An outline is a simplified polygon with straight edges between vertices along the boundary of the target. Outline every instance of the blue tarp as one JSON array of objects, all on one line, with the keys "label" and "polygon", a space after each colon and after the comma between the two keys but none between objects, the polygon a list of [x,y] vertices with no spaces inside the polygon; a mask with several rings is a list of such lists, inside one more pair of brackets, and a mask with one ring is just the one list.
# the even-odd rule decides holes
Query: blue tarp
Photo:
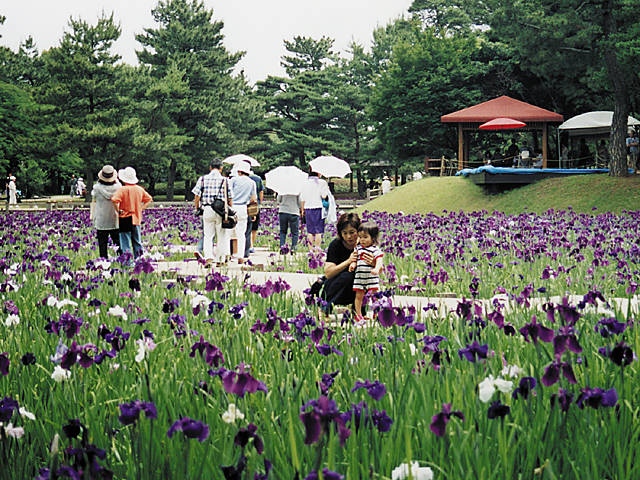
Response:
[{"label": "blue tarp", "polygon": [[489,165],[473,168],[474,169],[469,168],[461,170],[456,173],[456,176],[466,176],[483,173],[494,174],[541,174],[568,174],[572,175],[581,174],[608,173],[610,169],[583,169],[573,168],[569,169],[551,168],[524,168],[502,167],[497,167]]}]

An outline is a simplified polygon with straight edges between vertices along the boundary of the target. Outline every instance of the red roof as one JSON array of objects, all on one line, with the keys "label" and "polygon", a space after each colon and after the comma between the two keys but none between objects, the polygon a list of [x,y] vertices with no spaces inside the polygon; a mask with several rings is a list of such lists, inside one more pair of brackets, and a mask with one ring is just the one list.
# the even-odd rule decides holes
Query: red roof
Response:
[{"label": "red roof", "polygon": [[499,117],[507,117],[527,123],[532,122],[563,122],[563,116],[553,112],[512,98],[507,96],[503,96],[448,114],[441,116],[441,122],[446,123],[483,123]]}]

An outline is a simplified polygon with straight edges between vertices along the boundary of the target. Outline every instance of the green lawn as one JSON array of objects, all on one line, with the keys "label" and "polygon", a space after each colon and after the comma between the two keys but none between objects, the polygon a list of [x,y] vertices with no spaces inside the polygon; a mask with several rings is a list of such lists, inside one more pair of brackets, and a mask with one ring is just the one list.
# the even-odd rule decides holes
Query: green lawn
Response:
[{"label": "green lawn", "polygon": [[619,213],[625,210],[638,210],[640,206],[640,175],[622,178],[615,178],[599,174],[597,175],[580,175],[563,178],[554,178],[545,180],[500,194],[492,195],[486,194],[482,187],[475,185],[470,179],[459,177],[428,177],[399,186],[386,195],[375,199],[365,205],[361,209],[408,213],[427,212],[440,213],[444,211],[502,211],[506,213],[516,213],[527,211],[540,213],[550,209],[557,210],[571,208],[577,212],[607,211]]}]

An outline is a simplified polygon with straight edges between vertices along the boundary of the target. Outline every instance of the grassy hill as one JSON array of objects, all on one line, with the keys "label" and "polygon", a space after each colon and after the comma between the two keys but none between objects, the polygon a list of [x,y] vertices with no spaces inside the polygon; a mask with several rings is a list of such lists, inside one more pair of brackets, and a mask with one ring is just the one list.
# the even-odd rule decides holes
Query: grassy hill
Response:
[{"label": "grassy hill", "polygon": [[421,212],[441,213],[445,211],[502,211],[508,213],[515,213],[526,211],[540,213],[550,209],[560,210],[570,208],[579,212],[607,211],[619,213],[625,210],[640,210],[640,174],[624,178],[613,178],[606,175],[579,175],[562,178],[552,178],[496,195],[485,194],[483,188],[474,184],[468,179],[460,177],[428,177],[399,186],[386,195],[379,197],[364,205],[361,209],[395,212],[401,211],[406,213]]}]

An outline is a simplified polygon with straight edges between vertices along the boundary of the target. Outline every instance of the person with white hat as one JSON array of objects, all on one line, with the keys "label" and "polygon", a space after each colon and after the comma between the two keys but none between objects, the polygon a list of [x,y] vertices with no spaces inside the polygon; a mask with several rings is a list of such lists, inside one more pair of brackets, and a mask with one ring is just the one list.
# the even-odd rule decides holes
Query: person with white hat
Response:
[{"label": "person with white hat", "polygon": [[249,218],[247,212],[247,204],[251,201],[257,201],[257,189],[256,184],[249,176],[251,171],[250,164],[245,161],[241,161],[233,168],[237,170],[237,175],[231,179],[231,185],[233,204],[238,217],[238,222],[235,229],[237,240],[237,249],[238,263],[242,264],[248,260],[251,241],[251,225],[252,219]]},{"label": "person with white hat", "polygon": [[98,173],[98,180],[94,185],[91,193],[93,201],[91,207],[91,217],[97,232],[97,236],[99,252],[101,258],[108,258],[108,241],[111,237],[112,243],[118,248],[118,256],[122,253],[120,246],[118,219],[118,215],[111,200],[112,197],[121,186],[114,167],[110,165],[105,165]]},{"label": "person with white hat", "polygon": [[142,211],[150,205],[153,199],[149,193],[142,187],[138,185],[138,180],[136,172],[133,167],[127,167],[118,171],[118,176],[123,185],[111,198],[119,217],[119,223],[120,243],[123,254],[130,254],[136,259],[140,257],[143,253],[143,248],[141,240],[140,227],[142,219]]},{"label": "person with white hat", "polygon": [[77,178],[76,189],[76,193],[79,197],[83,197],[86,193],[86,185],[82,177]]},{"label": "person with white hat", "polygon": [[17,205],[17,187],[15,181],[16,181],[16,177],[12,175],[9,178],[9,182],[7,187],[8,191],[9,205]]}]

